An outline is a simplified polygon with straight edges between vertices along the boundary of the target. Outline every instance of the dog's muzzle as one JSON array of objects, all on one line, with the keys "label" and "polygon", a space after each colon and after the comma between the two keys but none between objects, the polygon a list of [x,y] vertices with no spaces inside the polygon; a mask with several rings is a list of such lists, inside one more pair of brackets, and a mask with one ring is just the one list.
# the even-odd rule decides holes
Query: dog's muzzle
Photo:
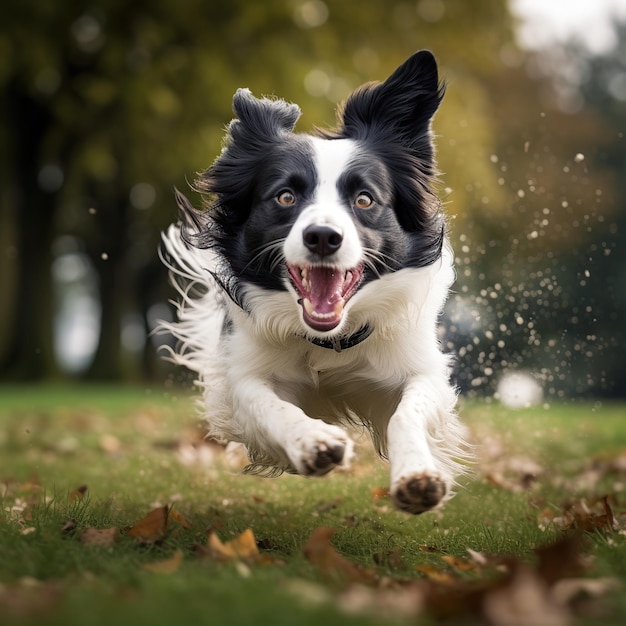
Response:
[{"label": "dog's muzzle", "polygon": [[363,277],[363,264],[346,271],[331,266],[317,265],[298,266],[287,264],[288,271],[294,286],[300,297],[299,301],[303,310],[303,316],[305,323],[313,329],[320,332],[327,332],[338,326],[342,319],[344,309],[346,304],[356,291]]}]

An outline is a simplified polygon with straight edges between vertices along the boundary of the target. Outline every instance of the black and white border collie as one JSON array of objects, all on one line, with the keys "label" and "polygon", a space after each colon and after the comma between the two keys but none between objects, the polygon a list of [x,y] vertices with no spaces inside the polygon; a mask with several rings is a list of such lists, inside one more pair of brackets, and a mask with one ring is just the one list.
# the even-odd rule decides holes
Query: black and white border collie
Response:
[{"label": "black and white border collie", "polygon": [[301,110],[279,99],[256,98],[246,89],[237,90],[232,103],[236,118],[229,124],[222,152],[196,185],[207,197],[206,210],[198,211],[177,191],[182,220],[164,235],[162,255],[179,293],[178,321],[162,326],[179,340],[172,360],[193,370],[204,390],[204,410],[209,436],[243,444],[254,470],[282,470],[313,477],[349,463],[353,446],[344,426],[354,422],[368,427],[379,454],[390,461],[390,495],[397,508],[418,515],[450,498],[456,477],[463,470],[464,432],[455,412],[456,393],[449,381],[449,357],[442,353],[437,332],[438,318],[454,277],[453,258],[447,242],[445,221],[432,187],[436,174],[430,122],[444,95],[433,54],[423,50],[413,55],[383,83],[365,85],[350,95],[339,114],[337,130],[303,134],[292,132]]}]

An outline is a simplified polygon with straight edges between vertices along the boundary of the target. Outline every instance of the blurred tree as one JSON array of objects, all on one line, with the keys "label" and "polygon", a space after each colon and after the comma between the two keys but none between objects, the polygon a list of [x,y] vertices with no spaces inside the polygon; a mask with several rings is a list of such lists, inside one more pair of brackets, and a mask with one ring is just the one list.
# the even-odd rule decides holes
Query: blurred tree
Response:
[{"label": "blurred tree", "polygon": [[[626,389],[626,372],[623,366],[626,335],[623,321],[626,317],[626,248],[623,244],[623,235],[626,231],[626,22],[616,22],[617,48],[604,55],[588,56],[577,50],[576,57],[582,65],[580,91],[587,109],[605,124],[606,131],[595,138],[594,148],[590,153],[590,168],[602,174],[599,185],[593,185],[597,203],[603,209],[599,215],[592,211],[590,217],[594,226],[586,252],[586,263],[578,264],[577,274],[585,289],[585,307],[589,309],[587,317],[589,321],[585,344],[599,347],[596,366],[591,374],[596,377],[596,386],[611,394],[623,396]],[[602,179],[609,180],[611,184],[602,185]]]},{"label": "blurred tree", "polygon": [[501,374],[508,369],[526,368],[541,377],[548,397],[621,394],[626,390],[620,352],[625,338],[620,323],[626,308],[622,295],[625,277],[617,268],[624,266],[624,253],[618,245],[618,233],[624,223],[624,145],[623,130],[626,120],[625,95],[616,88],[624,75],[625,42],[622,35],[619,48],[600,58],[577,46],[526,57],[522,63],[486,78],[499,103],[492,110],[497,140],[491,160],[506,201],[494,210],[489,197],[482,201],[476,196],[473,209],[462,223],[457,248],[461,290],[452,307],[453,326],[450,340],[464,357],[457,373],[464,387],[492,393]]},{"label": "blurred tree", "polygon": [[497,0],[479,0],[470,4],[459,0],[379,1],[266,0],[166,1],[77,0],[59,4],[24,0],[4,6],[0,32],[0,105],[6,124],[1,133],[2,188],[0,226],[6,262],[0,271],[3,293],[0,322],[7,330],[0,338],[0,374],[16,378],[38,378],[57,374],[53,348],[52,325],[54,301],[50,270],[53,259],[52,243],[69,234],[97,271],[102,312],[99,345],[89,375],[99,378],[118,378],[141,374],[152,360],[149,341],[141,361],[130,361],[119,343],[124,316],[138,313],[145,322],[150,305],[165,299],[165,275],[155,256],[159,233],[174,216],[171,189],[207,166],[218,151],[223,125],[230,119],[230,97],[236,88],[246,84],[257,94],[274,93],[303,105],[301,129],[332,120],[334,104],[362,81],[383,78],[414,49],[428,47],[435,50],[450,81],[447,103],[437,120],[438,131],[445,136],[439,151],[455,213],[466,214],[473,199],[464,180],[480,180],[481,192],[495,199],[500,192],[488,159],[494,139],[483,78],[499,71],[498,53],[512,38],[507,6]]}]

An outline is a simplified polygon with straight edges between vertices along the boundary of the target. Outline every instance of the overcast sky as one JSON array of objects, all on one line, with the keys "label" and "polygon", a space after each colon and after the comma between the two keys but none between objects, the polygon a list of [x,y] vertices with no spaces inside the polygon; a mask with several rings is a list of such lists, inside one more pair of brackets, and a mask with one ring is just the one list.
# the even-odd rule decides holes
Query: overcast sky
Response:
[{"label": "overcast sky", "polygon": [[519,41],[526,48],[536,49],[548,46],[556,41],[562,41],[575,37],[582,41],[592,52],[601,53],[609,50],[616,44],[616,35],[612,26],[612,17],[626,21],[626,0],[511,0],[511,5],[515,14],[522,19],[519,30]]}]

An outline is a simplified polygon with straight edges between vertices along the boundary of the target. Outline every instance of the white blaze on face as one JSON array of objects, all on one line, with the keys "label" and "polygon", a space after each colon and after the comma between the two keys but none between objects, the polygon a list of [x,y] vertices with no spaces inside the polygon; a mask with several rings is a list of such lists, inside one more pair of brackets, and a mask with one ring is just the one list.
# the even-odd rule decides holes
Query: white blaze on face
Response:
[{"label": "white blaze on face", "polygon": [[[311,202],[298,217],[285,241],[284,250],[288,270],[302,308],[304,322],[312,329],[322,332],[331,331],[339,326],[343,318],[344,306],[355,292],[362,278],[363,266],[363,252],[350,208],[342,198],[338,186],[339,180],[357,151],[353,140],[327,140],[311,138],[314,155],[317,183]],[[330,227],[341,239],[340,244],[335,251],[321,257],[308,248],[304,240],[305,230],[310,227]]]},{"label": "white blaze on face", "polygon": [[362,259],[362,250],[352,216],[340,197],[338,186],[339,179],[356,153],[356,143],[351,139],[328,140],[312,137],[311,141],[313,148],[318,181],[311,204],[300,214],[284,244],[285,258],[289,264],[301,266],[311,264],[310,254],[303,242],[303,231],[311,225],[332,227],[340,233],[343,238],[341,248],[323,265],[331,265],[345,271],[359,264]]}]

